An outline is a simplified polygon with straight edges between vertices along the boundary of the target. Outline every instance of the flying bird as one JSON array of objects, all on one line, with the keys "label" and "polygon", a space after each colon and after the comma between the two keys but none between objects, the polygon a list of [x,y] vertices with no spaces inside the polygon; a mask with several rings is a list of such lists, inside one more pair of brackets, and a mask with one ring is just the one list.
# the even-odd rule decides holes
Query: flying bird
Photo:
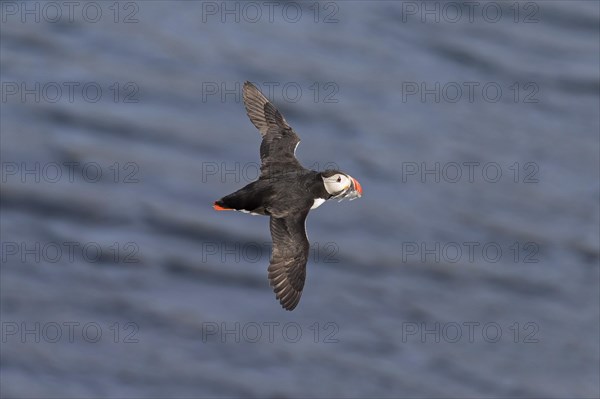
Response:
[{"label": "flying bird", "polygon": [[257,215],[265,215],[270,217],[270,229],[272,240],[272,251],[268,273],[269,282],[283,308],[290,311],[298,305],[304,286],[306,274],[306,267],[309,251],[309,242],[306,234],[305,223],[308,213],[330,199],[354,199],[362,196],[362,188],[358,181],[349,175],[338,170],[315,171],[304,168],[294,156],[300,139],[281,114],[265,96],[250,82],[245,82],[243,89],[243,98],[248,117],[263,137],[260,148],[261,167],[259,179],[215,202],[213,206],[216,211],[234,210]]}]

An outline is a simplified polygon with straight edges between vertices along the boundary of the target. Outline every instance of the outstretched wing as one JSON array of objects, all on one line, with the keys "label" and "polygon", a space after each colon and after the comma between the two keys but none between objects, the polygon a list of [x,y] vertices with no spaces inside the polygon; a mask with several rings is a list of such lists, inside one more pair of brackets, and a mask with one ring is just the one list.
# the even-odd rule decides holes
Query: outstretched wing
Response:
[{"label": "outstretched wing", "polygon": [[295,157],[295,150],[300,140],[298,136],[288,124],[282,115],[254,85],[248,81],[244,83],[243,97],[246,110],[249,117],[252,122],[260,132],[263,138],[260,149],[261,165],[261,176],[285,173],[299,170],[303,170],[303,168]]},{"label": "outstretched wing", "polygon": [[271,261],[268,270],[268,278],[277,298],[286,310],[293,310],[299,302],[305,282],[309,245],[305,230],[305,221],[310,209],[280,218],[270,217],[270,227],[273,244]]}]

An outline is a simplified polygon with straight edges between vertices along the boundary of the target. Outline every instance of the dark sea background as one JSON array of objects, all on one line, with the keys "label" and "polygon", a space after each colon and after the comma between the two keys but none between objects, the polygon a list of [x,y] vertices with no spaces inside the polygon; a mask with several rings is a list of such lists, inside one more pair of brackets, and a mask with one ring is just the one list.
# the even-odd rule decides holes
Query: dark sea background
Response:
[{"label": "dark sea background", "polygon": [[[392,398],[596,398],[600,397],[599,210],[600,15],[598,1],[478,2],[471,21],[466,3],[368,1],[274,2],[272,13],[265,3],[140,1],[76,3],[71,20],[67,4],[32,2],[0,2],[1,132],[1,397],[6,398],[231,398],[235,397]],[[329,202],[310,213],[306,225],[312,248],[304,293],[297,309],[286,313],[277,302],[267,280],[270,240],[267,218],[212,210],[212,202],[255,179],[260,136],[247,118],[239,92],[245,80],[253,81],[269,96],[302,139],[296,155],[305,166],[320,169],[335,166],[359,180],[365,193],[357,201]]]}]

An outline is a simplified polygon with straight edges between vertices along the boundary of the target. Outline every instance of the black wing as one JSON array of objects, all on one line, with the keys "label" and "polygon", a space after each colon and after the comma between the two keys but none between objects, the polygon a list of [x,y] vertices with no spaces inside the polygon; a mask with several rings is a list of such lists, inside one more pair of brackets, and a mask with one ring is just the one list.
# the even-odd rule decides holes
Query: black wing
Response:
[{"label": "black wing", "polygon": [[256,87],[251,82],[245,82],[243,93],[244,102],[247,113],[252,122],[260,132],[263,138],[260,149],[261,165],[261,176],[277,174],[296,171],[304,169],[295,157],[295,150],[300,140],[298,136],[280,113]]},{"label": "black wing", "polygon": [[305,222],[309,209],[302,211],[284,218],[270,217],[270,227],[273,244],[272,255],[268,269],[268,278],[277,298],[286,310],[293,310],[299,302],[305,282],[309,245],[305,230]]}]

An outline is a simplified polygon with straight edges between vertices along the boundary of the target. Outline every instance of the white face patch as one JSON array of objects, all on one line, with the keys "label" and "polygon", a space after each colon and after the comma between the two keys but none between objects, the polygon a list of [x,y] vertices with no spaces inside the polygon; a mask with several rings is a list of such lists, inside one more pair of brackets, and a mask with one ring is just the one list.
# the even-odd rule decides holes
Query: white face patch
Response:
[{"label": "white face patch", "polygon": [[323,179],[325,188],[328,193],[335,196],[348,189],[351,185],[351,181],[348,176],[343,174],[339,173],[329,177]]},{"label": "white face patch", "polygon": [[327,200],[320,198],[316,198],[318,199],[315,199],[313,204],[310,209],[315,209],[317,208],[325,202]]}]

